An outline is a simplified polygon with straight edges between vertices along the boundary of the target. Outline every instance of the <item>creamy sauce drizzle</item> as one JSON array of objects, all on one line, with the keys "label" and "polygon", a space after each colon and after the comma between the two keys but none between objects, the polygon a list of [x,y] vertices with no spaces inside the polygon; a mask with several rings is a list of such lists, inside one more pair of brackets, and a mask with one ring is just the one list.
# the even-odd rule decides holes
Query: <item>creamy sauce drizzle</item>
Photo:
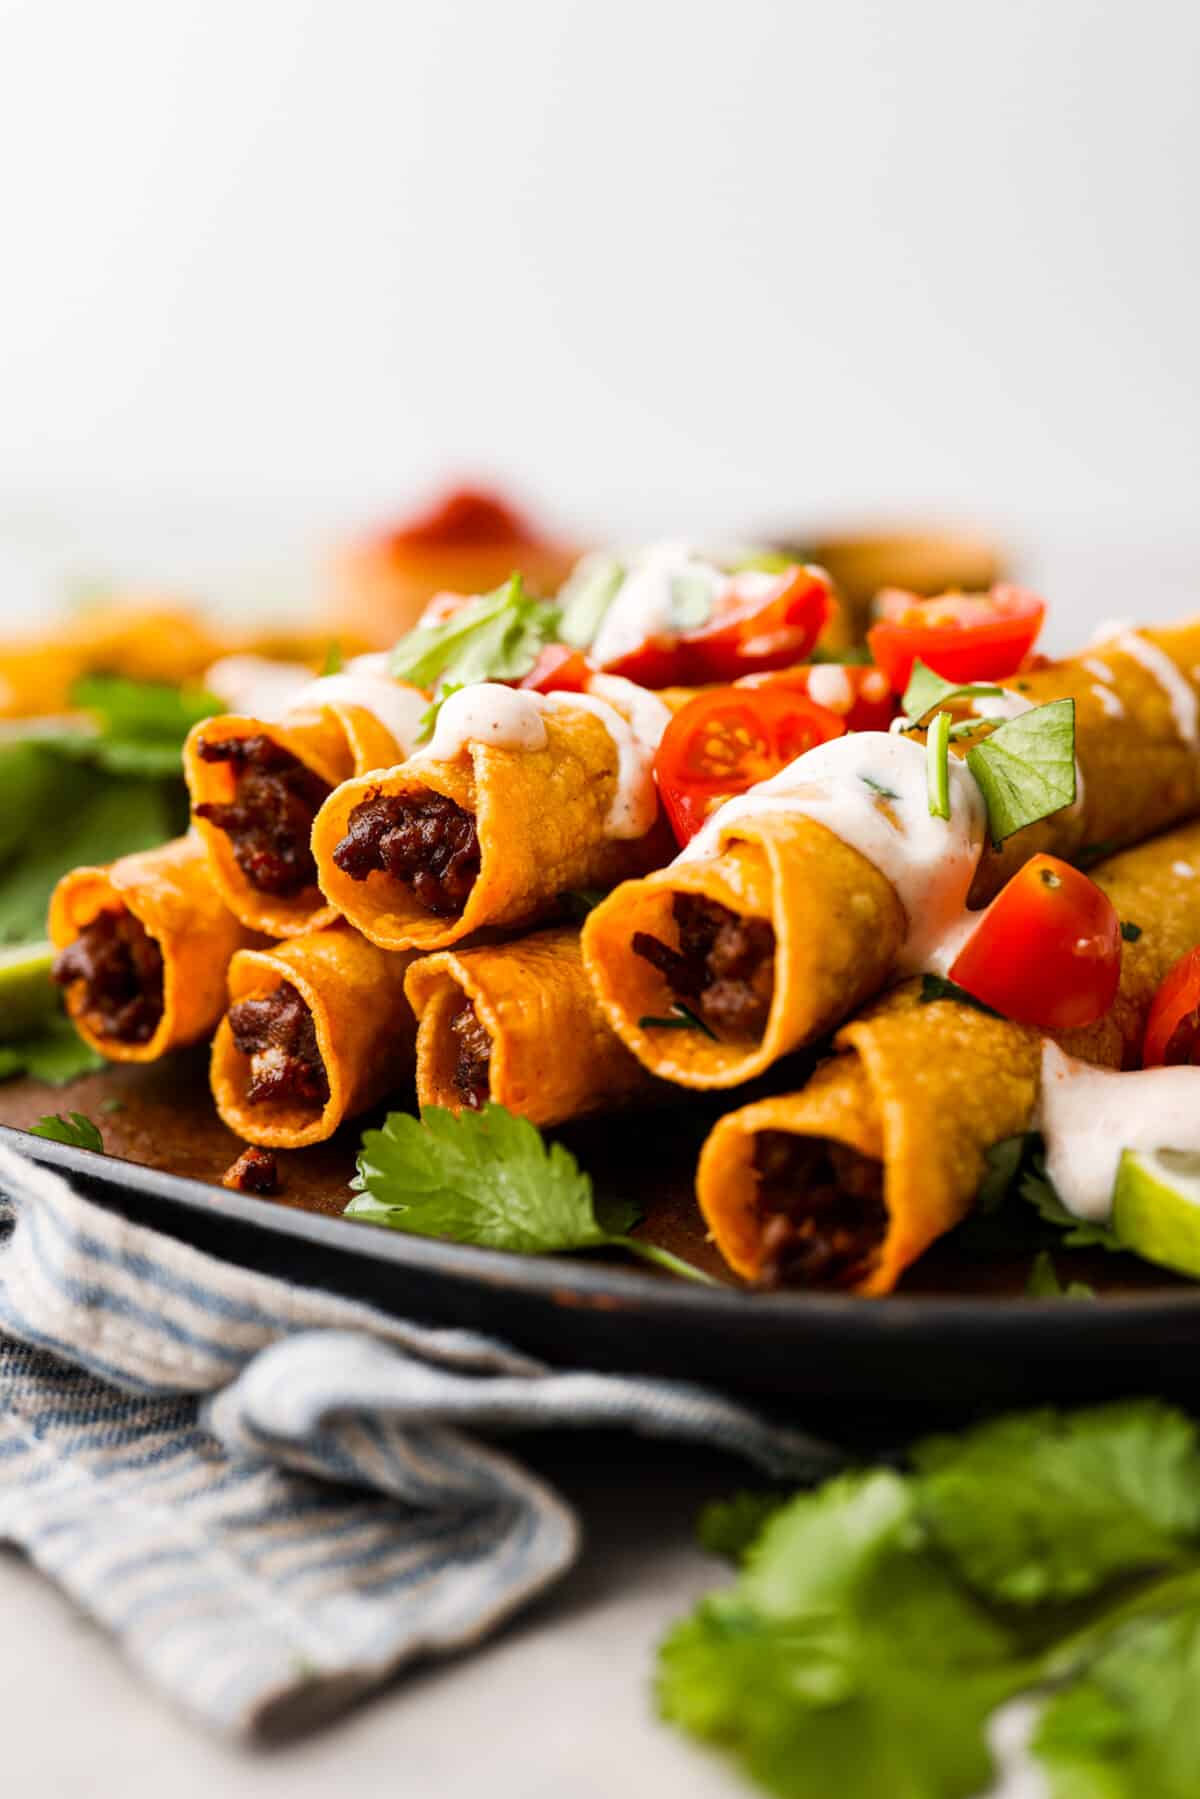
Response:
[{"label": "creamy sauce drizzle", "polygon": [[836,664],[818,665],[812,667],[808,682],[808,693],[813,702],[838,715],[844,715],[851,710],[855,698],[853,684],[845,668]]},{"label": "creamy sauce drizzle", "polygon": [[1099,658],[1093,657],[1083,657],[1081,661],[1081,666],[1099,681],[1105,683],[1111,683],[1116,679],[1110,666]]},{"label": "creamy sauce drizzle", "polygon": [[1041,1087],[1036,1124],[1046,1140],[1046,1172],[1064,1206],[1078,1218],[1101,1222],[1109,1216],[1118,1166],[1122,1150],[1200,1149],[1200,1067],[1158,1067],[1129,1073],[1098,1069],[1068,1056],[1049,1040],[1043,1045]]},{"label": "creamy sauce drizzle", "polygon": [[1194,749],[1200,741],[1200,709],[1194,689],[1165,652],[1138,631],[1125,631],[1115,638],[1115,646],[1140,664],[1161,687],[1168,700],[1175,725],[1181,740]]},{"label": "creamy sauce drizzle", "polygon": [[891,733],[863,732],[832,740],[807,752],[773,777],[721,806],[682,853],[679,861],[712,855],[719,847],[722,835],[746,819],[773,813],[811,817],[869,860],[894,887],[908,919],[908,934],[897,961],[898,972],[946,972],[982,914],[966,912],[966,901],[984,841],[986,814],[981,792],[961,759],[952,756],[949,761],[950,819],[930,816],[924,745]]},{"label": "creamy sauce drizzle", "polygon": [[1100,704],[1107,716],[1117,718],[1123,717],[1125,709],[1120,697],[1111,687],[1097,683],[1092,686],[1090,691]]},{"label": "creamy sauce drizzle", "polygon": [[355,659],[341,672],[312,681],[293,697],[287,709],[288,714],[334,705],[355,706],[369,713],[391,733],[405,758],[415,750],[423,716],[428,710],[429,701],[419,689],[397,681],[378,669],[380,661],[386,669],[387,658],[370,656]]},{"label": "creamy sauce drizzle", "polygon": [[653,756],[671,715],[667,707],[652,694],[619,677],[594,675],[587,693],[555,692],[544,695],[492,683],[476,683],[449,697],[440,708],[432,740],[412,759],[451,760],[473,743],[517,751],[540,750],[547,745],[546,712],[589,712],[601,723],[613,743],[617,759],[616,790],[604,823],[608,836],[620,839],[641,837],[653,827],[659,808],[653,773]]},{"label": "creamy sauce drizzle", "polygon": [[607,611],[589,653],[596,663],[605,665],[635,651],[650,638],[673,635],[679,628],[674,621],[676,582],[682,580],[694,586],[698,595],[706,594],[711,609],[730,585],[728,575],[699,557],[683,543],[667,543],[647,549],[631,567]]}]

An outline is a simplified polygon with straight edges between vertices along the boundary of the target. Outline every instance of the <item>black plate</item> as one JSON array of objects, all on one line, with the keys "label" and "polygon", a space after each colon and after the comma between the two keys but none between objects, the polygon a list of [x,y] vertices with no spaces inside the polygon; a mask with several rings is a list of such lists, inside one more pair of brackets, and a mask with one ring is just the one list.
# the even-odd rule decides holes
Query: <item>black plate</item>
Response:
[{"label": "black plate", "polygon": [[68,1175],[92,1200],[206,1250],[297,1282],[323,1286],[406,1317],[479,1329],[559,1364],[686,1376],[738,1391],[804,1400],[809,1410],[850,1398],[877,1413],[958,1411],[965,1405],[1154,1390],[1193,1391],[1192,1357],[1200,1345],[1200,1290],[1181,1284],[1105,1294],[1095,1302],[1040,1300],[985,1293],[960,1296],[907,1291],[874,1303],[835,1295],[765,1294],[692,1286],[591,1256],[528,1258],[397,1234],[229,1192],[209,1184],[0,1127],[0,1140]]}]

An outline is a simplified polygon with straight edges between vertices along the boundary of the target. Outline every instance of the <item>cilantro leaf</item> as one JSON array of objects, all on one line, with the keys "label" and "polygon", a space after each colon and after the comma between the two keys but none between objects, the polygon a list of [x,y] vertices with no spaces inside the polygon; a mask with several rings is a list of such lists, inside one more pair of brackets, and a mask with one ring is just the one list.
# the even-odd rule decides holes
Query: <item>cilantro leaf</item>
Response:
[{"label": "cilantro leaf", "polygon": [[1120,925],[1120,933],[1123,941],[1132,943],[1138,941],[1143,933],[1141,927],[1130,921],[1122,921]]},{"label": "cilantro leaf", "polygon": [[320,673],[322,677],[329,677],[342,672],[344,665],[344,657],[339,639],[332,639],[328,644]]},{"label": "cilantro leaf", "polygon": [[407,1113],[389,1113],[382,1129],[364,1132],[358,1164],[357,1195],[344,1209],[348,1218],[409,1232],[520,1253],[535,1254],[617,1246],[707,1284],[709,1277],[663,1249],[626,1235],[638,1216],[634,1206],[610,1201],[599,1216],[590,1178],[563,1144],[546,1142],[533,1124],[492,1102],[476,1112],[427,1107],[419,1120]]},{"label": "cilantro leaf", "polygon": [[51,1085],[64,1085],[86,1073],[93,1072],[104,1066],[104,1059],[80,1038],[74,1027],[66,1017],[59,1013],[45,1021],[35,1032],[4,1043],[0,1048],[0,1081],[24,1074]]},{"label": "cilantro leaf", "polygon": [[948,701],[998,695],[1003,692],[1003,688],[995,683],[957,683],[942,678],[917,658],[901,703],[904,716],[913,723],[919,723],[936,707],[944,706]]},{"label": "cilantro leaf", "polygon": [[429,706],[421,716],[418,722],[417,743],[421,745],[428,743],[433,736],[442,705],[454,694],[461,691],[464,684],[460,682],[449,682],[440,688]]},{"label": "cilantro leaf", "polygon": [[933,1436],[913,1449],[920,1512],[973,1587],[991,1599],[1023,1606],[1075,1599],[1094,1592],[1113,1579],[1145,1570],[1171,1568],[1194,1556],[1200,1529],[1200,1445],[1195,1424],[1178,1410],[1152,1400],[1124,1401],[1064,1415],[1049,1408],[994,1419],[958,1437]]},{"label": "cilantro leaf", "polygon": [[1009,720],[968,751],[966,760],[987,804],[991,837],[996,846],[1019,830],[1074,803],[1076,795],[1076,771],[1074,749],[1074,700],[1056,700]]},{"label": "cilantro leaf", "polygon": [[710,1554],[738,1562],[757,1540],[766,1524],[786,1503],[784,1495],[767,1492],[743,1491],[726,1500],[713,1501],[704,1507],[697,1522],[696,1533],[700,1546]]},{"label": "cilantro leaf", "polygon": [[1071,1281],[1064,1287],[1059,1278],[1049,1250],[1041,1250],[1035,1255],[1025,1290],[1026,1297],[1037,1298],[1066,1298],[1070,1300],[1095,1300],[1096,1291],[1085,1282]]},{"label": "cilantro leaf", "polygon": [[787,1799],[820,1799],[834,1792],[865,1799],[970,1795],[986,1790],[991,1766],[982,1731],[989,1713],[1030,1680],[1014,1634],[956,1581],[952,1569],[929,1547],[910,1482],[891,1472],[843,1474],[785,1507],[767,1525],[734,1586],[711,1596],[668,1636],[659,1653],[658,1699],[666,1718],[738,1755],[753,1778]]},{"label": "cilantro leaf", "polygon": [[557,606],[529,596],[519,573],[514,573],[507,583],[486,595],[475,597],[440,623],[417,627],[395,644],[388,666],[393,677],[427,689],[455,682],[460,685],[489,680],[516,680],[529,673],[545,645],[555,639],[560,616]]},{"label": "cilantro leaf", "polygon": [[1003,1015],[959,985],[946,977],[931,973],[924,973],[918,1003],[927,1004],[942,1000],[951,1000],[971,1007],[987,1016],[1001,1019]]},{"label": "cilantro leaf", "polygon": [[1126,1248],[1108,1226],[1079,1218],[1064,1207],[1044,1170],[1044,1161],[1039,1153],[1023,1171],[1017,1185],[1018,1194],[1033,1207],[1044,1222],[1057,1226],[1063,1230],[1062,1245],[1069,1248],[1097,1247],[1116,1252],[1122,1252]]},{"label": "cilantro leaf", "polygon": [[606,890],[587,888],[565,891],[559,895],[559,904],[570,918],[581,923],[607,896]]},{"label": "cilantro leaf", "polygon": [[75,1147],[103,1153],[104,1147],[102,1136],[95,1124],[80,1112],[72,1112],[65,1118],[60,1114],[45,1116],[31,1129],[31,1134]]},{"label": "cilantro leaf", "polygon": [[618,559],[602,552],[584,556],[572,571],[556,598],[561,614],[558,634],[561,641],[574,648],[587,649],[595,639],[611,604],[623,583],[627,569]]},{"label": "cilantro leaf", "polygon": [[1052,1692],[1043,1706],[1031,1743],[1033,1755],[1049,1774],[1049,1799],[1193,1799],[1200,1762],[1200,1710],[1195,1701],[1200,1685],[1200,1605],[1132,1620],[1110,1634],[1080,1680]]}]

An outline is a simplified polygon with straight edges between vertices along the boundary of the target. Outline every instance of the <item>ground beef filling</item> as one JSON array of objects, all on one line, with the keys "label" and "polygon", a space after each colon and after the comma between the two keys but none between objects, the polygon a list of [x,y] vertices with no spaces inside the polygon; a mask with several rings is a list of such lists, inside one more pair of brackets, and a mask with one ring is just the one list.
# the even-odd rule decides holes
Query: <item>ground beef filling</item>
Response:
[{"label": "ground beef filling", "polygon": [[245,1099],[250,1103],[298,1104],[320,1108],[329,1100],[329,1083],[318,1047],[312,1016],[297,990],[287,981],[264,997],[242,1001],[230,1008],[228,1019],[237,1049],[251,1061]]},{"label": "ground beef filling", "polygon": [[375,791],[351,810],[347,833],[333,851],[335,865],[356,882],[379,870],[410,887],[417,901],[438,917],[455,917],[461,914],[480,870],[480,854],[475,817],[441,794],[429,792],[411,796],[387,796]]},{"label": "ground beef filling", "polygon": [[102,911],[54,961],[53,979],[83,995],[78,1010],[98,1035],[125,1043],[137,1044],[149,1041],[161,1021],[163,1010],[163,959],[159,945],[131,913],[124,911]]},{"label": "ground beef filling", "polygon": [[232,1190],[257,1194],[270,1194],[277,1191],[279,1184],[278,1167],[275,1157],[268,1151],[255,1147],[249,1147],[239,1156],[222,1177],[222,1185]]},{"label": "ground beef filling", "polygon": [[633,951],[662,973],[677,1000],[694,1010],[713,1031],[735,1037],[762,1037],[773,998],[775,942],[773,927],[767,920],[741,917],[722,905],[698,894],[674,893],[671,912],[678,931],[679,948],[674,949],[648,933],[636,932],[632,940]]},{"label": "ground beef filling", "polygon": [[456,1060],[453,1075],[454,1086],[463,1103],[471,1109],[480,1109],[489,1097],[489,1077],[492,1042],[488,1031],[478,1018],[473,1003],[468,999],[452,1018],[450,1024],[456,1047]]},{"label": "ground beef filling", "polygon": [[309,846],[314,818],[330,791],[329,786],[289,752],[264,734],[244,738],[200,739],[196,748],[204,762],[228,762],[235,780],[235,795],[230,803],[203,803],[194,811],[229,836],[237,865],[252,886],[276,897],[291,897],[316,884],[316,865]]},{"label": "ground beef filling", "polygon": [[761,1285],[841,1288],[856,1285],[872,1268],[886,1231],[887,1215],[883,1199],[883,1164],[833,1140],[801,1138],[785,1132],[760,1132],[755,1153],[759,1211],[766,1216],[762,1245],[764,1259],[759,1278]]}]

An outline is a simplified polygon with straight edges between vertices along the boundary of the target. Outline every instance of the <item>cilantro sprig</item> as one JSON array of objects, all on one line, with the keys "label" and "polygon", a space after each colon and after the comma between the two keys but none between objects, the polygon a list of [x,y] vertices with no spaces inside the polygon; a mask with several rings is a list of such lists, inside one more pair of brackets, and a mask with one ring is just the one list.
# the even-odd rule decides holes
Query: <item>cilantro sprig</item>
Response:
[{"label": "cilantro sprig", "polygon": [[589,1177],[562,1143],[547,1143],[532,1123],[491,1102],[475,1113],[428,1106],[419,1119],[404,1113],[390,1113],[381,1129],[364,1132],[355,1183],[359,1191],[344,1211],[347,1218],[418,1234],[526,1254],[541,1254],[600,1248],[620,1248],[691,1280],[712,1284],[709,1276],[665,1249],[627,1234],[637,1219],[636,1208],[625,1202],[598,1202]]},{"label": "cilantro sprig", "polygon": [[515,572],[505,584],[488,594],[473,599],[439,623],[417,627],[396,643],[388,666],[394,678],[431,690],[441,685],[520,679],[532,669],[542,649],[556,638],[561,614],[556,606],[527,594],[521,575]]},{"label": "cilantro sprig", "polygon": [[32,1129],[30,1134],[71,1146],[103,1153],[104,1145],[101,1130],[85,1115],[73,1110],[66,1118],[61,1114],[43,1116]]},{"label": "cilantro sprig", "polygon": [[1077,789],[1075,754],[1075,700],[1062,698],[1008,720],[967,751],[967,765],[984,795],[992,840],[996,846],[1019,830],[1074,803]]},{"label": "cilantro sprig", "polygon": [[903,714],[910,725],[916,726],[926,719],[931,712],[954,701],[1001,695],[1004,690],[1000,685],[993,683],[958,683],[942,678],[917,658],[901,702]]},{"label": "cilantro sprig", "polygon": [[1048,1408],[1001,1417],[961,1433],[917,1442],[902,1469],[877,1467],[845,1473],[788,1502],[743,1496],[703,1526],[710,1547],[743,1558],[737,1581],[710,1595],[669,1634],[660,1651],[657,1693],[670,1722],[733,1753],[754,1780],[783,1799],[821,1799],[833,1791],[864,1799],[967,1799],[991,1789],[994,1773],[986,1730],[998,1707],[1023,1694],[1040,1713],[1030,1747],[1054,1799],[1103,1793],[1105,1799],[1191,1799],[1200,1740],[1193,1690],[1200,1661],[1200,1441],[1195,1423],[1174,1408],[1145,1399],[1063,1413]]}]

